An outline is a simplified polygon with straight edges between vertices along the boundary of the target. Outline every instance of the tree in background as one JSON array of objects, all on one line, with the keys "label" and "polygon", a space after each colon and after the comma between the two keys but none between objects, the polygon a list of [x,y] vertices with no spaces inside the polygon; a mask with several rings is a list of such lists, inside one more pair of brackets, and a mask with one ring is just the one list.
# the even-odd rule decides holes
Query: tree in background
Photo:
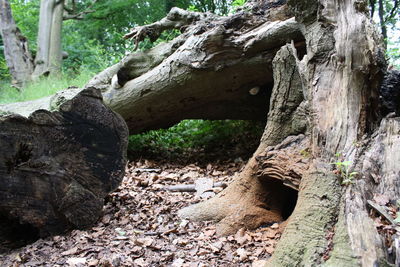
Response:
[{"label": "tree in background", "polygon": [[[51,74],[57,75],[61,73],[63,55],[61,41],[63,20],[71,19],[82,20],[85,14],[92,12],[89,8],[97,1],[84,1],[83,9],[78,9],[75,0],[65,2],[64,0],[42,0],[40,3],[40,9],[36,56],[33,65],[31,55],[27,45],[28,41],[26,37],[22,36],[13,18],[8,0],[2,0],[0,8],[1,18],[2,38],[5,44],[4,47],[5,58],[8,64],[11,75],[17,86],[21,86],[32,79]],[[32,7],[33,4],[38,3],[38,1],[29,1],[21,3],[17,0],[14,4],[24,4],[27,9]],[[66,5],[71,5],[71,9]],[[16,47],[21,48],[16,51]],[[24,12],[27,10],[18,10]]]},{"label": "tree in background", "polygon": [[400,37],[395,33],[399,31],[399,27],[398,23],[400,19],[400,0],[369,0],[370,12],[371,18],[378,22],[382,34],[387,55],[393,64],[399,65],[398,59],[400,59],[400,52],[399,48],[400,44]]},{"label": "tree in background", "polygon": [[30,81],[32,72],[34,67],[32,57],[28,48],[28,42],[26,37],[22,35],[13,18],[11,8],[8,0],[0,0],[0,32],[4,44],[3,45],[5,59],[11,75],[13,79],[11,83],[18,87],[23,86],[26,82]]},{"label": "tree in background", "polygon": [[35,60],[35,69],[33,73],[34,78],[49,74],[56,75],[61,73],[62,57],[61,35],[64,9],[64,0],[42,0],[40,7],[39,27],[38,40],[37,38],[38,47],[37,54]]}]

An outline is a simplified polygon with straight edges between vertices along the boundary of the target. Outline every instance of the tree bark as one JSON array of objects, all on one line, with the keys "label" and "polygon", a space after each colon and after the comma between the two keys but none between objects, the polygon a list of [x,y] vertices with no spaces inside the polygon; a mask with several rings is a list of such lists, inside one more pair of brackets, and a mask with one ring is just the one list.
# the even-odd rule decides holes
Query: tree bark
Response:
[{"label": "tree bark", "polygon": [[31,80],[31,75],[33,71],[33,61],[32,57],[28,48],[28,42],[26,38],[22,35],[15,22],[12,16],[11,8],[8,0],[0,0],[0,32],[4,45],[4,53],[8,68],[12,77],[12,84],[18,87],[22,87],[23,85]]},{"label": "tree bark", "polygon": [[[180,211],[180,216],[195,220],[218,220],[217,230],[221,234],[233,233],[243,227],[254,228],[264,224],[283,221],[289,216],[285,230],[275,252],[269,261],[268,266],[369,266],[398,264],[399,259],[394,256],[399,239],[395,233],[387,245],[375,226],[367,204],[377,195],[386,194],[392,202],[400,198],[399,185],[400,169],[397,164],[399,160],[399,120],[395,112],[382,119],[379,92],[385,64],[379,36],[367,15],[367,3],[363,1],[312,0],[286,1],[250,1],[244,12],[227,17],[221,17],[173,8],[167,17],[158,22],[133,29],[126,37],[140,41],[147,37],[156,40],[163,30],[174,28],[182,30],[182,36],[144,52],[134,52],[115,65],[98,74],[85,87],[101,88],[106,104],[126,120],[131,133],[167,126],[186,118],[268,119],[259,147],[244,169],[228,187],[214,198]],[[31,103],[32,107],[48,107],[43,99]],[[335,165],[344,162],[351,162],[345,171]],[[26,107],[25,114],[30,114],[36,109]],[[352,171],[358,172],[357,177],[349,176]],[[397,111],[399,103],[390,103]],[[2,109],[13,109],[12,104]]]},{"label": "tree bark", "polygon": [[[219,82],[236,69],[229,69],[235,64],[227,64],[226,57],[239,63],[265,52],[275,58],[264,66],[262,76],[270,76],[273,69],[273,85],[266,128],[259,147],[243,171],[227,189],[213,199],[182,210],[179,216],[196,220],[212,220],[219,221],[217,230],[222,234],[233,233],[241,227],[254,228],[264,224],[283,220],[285,208],[296,197],[288,191],[288,187],[298,190],[298,201],[277,249],[269,262],[269,266],[343,266],[393,264],[399,260],[394,260],[373,222],[367,207],[367,201],[387,190],[392,202],[400,197],[397,186],[400,170],[397,166],[399,145],[398,118],[382,118],[379,105],[379,88],[385,67],[380,39],[368,17],[367,3],[349,1],[289,1],[296,20],[292,26],[290,19],[275,10],[283,7],[269,4],[255,7],[252,14],[262,14],[283,21],[262,23],[246,28],[246,17],[239,27],[229,27],[226,19],[212,18],[214,27],[205,29],[190,40],[185,36],[185,42],[174,41],[178,48],[169,50],[166,56],[155,66],[120,84],[121,88],[106,86],[104,94],[109,104],[126,118],[131,129],[148,129],[143,124],[135,125],[129,119],[137,116],[144,118],[145,124],[154,127],[149,120],[161,125],[163,109],[157,109],[156,115],[146,118],[138,112],[130,112],[143,103],[150,109],[161,105],[158,97],[174,104],[175,112],[180,112],[178,119],[187,116],[194,108],[185,109],[173,102],[165,92],[171,92],[171,99],[176,99],[175,90],[183,92],[186,97],[201,91],[195,87],[200,81],[205,89],[209,88],[205,78],[212,78],[213,84],[222,85],[226,88],[234,88],[235,84]],[[154,24],[132,31],[131,36],[139,39],[151,35],[169,23]],[[349,172],[335,168],[334,162],[350,161]],[[355,169],[358,173],[358,179],[352,177],[347,187],[343,186],[346,174]],[[219,66],[216,55],[234,50],[233,54],[227,53],[224,63]],[[193,78],[192,74],[196,74],[198,65],[203,70],[201,78]],[[119,79],[121,67],[114,66],[113,72]],[[213,65],[213,74],[207,77],[207,68]],[[207,19],[203,17],[191,24],[198,25]],[[191,51],[191,61],[187,60],[186,51]],[[289,33],[281,34],[288,28],[297,30]],[[112,75],[108,75],[105,84],[110,84]],[[186,80],[175,75],[183,72]],[[246,81],[247,73],[238,79]],[[174,69],[171,62],[180,62]],[[172,87],[164,87],[164,80]],[[239,64],[242,72],[245,65]],[[125,104],[121,99],[129,99]],[[201,58],[198,51],[204,52]],[[197,106],[195,100],[191,106]],[[275,28],[270,25],[283,26]]]},{"label": "tree bark", "polygon": [[35,69],[32,77],[35,79],[43,75],[47,75],[52,74],[57,75],[61,73],[62,61],[61,36],[63,16],[64,6],[64,0],[42,0],[40,7],[39,27],[38,38],[38,49],[35,61]]},{"label": "tree bark", "polygon": [[[183,34],[171,42],[161,44],[147,52],[134,52],[115,65],[96,75],[87,85],[102,89],[105,103],[115,111],[123,116],[127,123],[131,134],[161,127],[168,127],[186,118],[219,119],[243,119],[264,120],[268,107],[268,100],[272,85],[272,60],[278,48],[287,41],[296,40],[298,46],[304,45],[299,26],[293,18],[282,21],[267,21],[268,16],[254,16],[244,13],[231,17],[217,17],[213,15],[190,12],[174,8],[166,18],[153,24],[137,28],[125,36],[136,38],[136,42],[148,37],[153,40],[157,39],[163,30],[175,28],[184,30]],[[249,27],[254,29],[249,32]]]},{"label": "tree bark", "polygon": [[0,214],[1,222],[0,237],[12,238],[13,233],[9,232],[10,226],[18,231],[28,227],[32,233],[38,237],[61,233],[66,230],[74,228],[84,228],[94,223],[101,215],[104,197],[118,186],[124,175],[128,133],[126,125],[121,117],[103,105],[100,92],[92,87],[79,92],[66,91],[42,100],[42,105],[25,116],[21,115],[26,103],[17,103],[1,109],[0,124],[0,146],[2,150],[0,157]]}]

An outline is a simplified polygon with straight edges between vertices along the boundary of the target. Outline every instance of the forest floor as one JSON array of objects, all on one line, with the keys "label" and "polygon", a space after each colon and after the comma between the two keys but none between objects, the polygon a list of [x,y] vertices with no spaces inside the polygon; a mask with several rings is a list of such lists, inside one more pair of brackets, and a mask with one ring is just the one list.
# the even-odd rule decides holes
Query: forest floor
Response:
[{"label": "forest floor", "polygon": [[144,160],[132,161],[128,166],[125,178],[118,189],[107,198],[104,207],[104,215],[92,228],[85,230],[75,230],[65,234],[38,240],[32,244],[0,254],[0,266],[100,266],[104,267],[131,266],[234,266],[261,266],[270,257],[281,234],[279,225],[275,224],[252,231],[241,229],[235,235],[220,237],[216,235],[215,227],[212,222],[192,222],[180,219],[176,212],[181,208],[201,201],[223,189],[214,188],[206,194],[200,195],[195,192],[174,192],[163,190],[168,186],[183,184],[194,184],[199,178],[207,178],[217,182],[229,183],[234,175],[244,166],[245,162],[239,159],[205,164],[172,164],[167,162]]}]

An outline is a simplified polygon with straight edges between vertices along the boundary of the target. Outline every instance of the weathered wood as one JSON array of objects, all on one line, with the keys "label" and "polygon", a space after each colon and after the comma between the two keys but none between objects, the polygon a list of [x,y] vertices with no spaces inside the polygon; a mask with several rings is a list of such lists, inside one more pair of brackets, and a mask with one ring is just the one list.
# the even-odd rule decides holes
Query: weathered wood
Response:
[{"label": "weathered wood", "polygon": [[[26,117],[14,112],[10,108],[6,111],[2,111],[0,119],[0,217],[10,224],[28,225],[37,231],[39,236],[58,233],[71,228],[82,228],[92,225],[101,215],[104,197],[118,186],[123,177],[126,163],[126,154],[128,131],[125,123],[120,116],[104,106],[100,92],[93,88],[89,88],[68,99],[63,98],[62,94],[53,97],[47,104],[50,110],[38,109]],[[14,104],[22,109],[27,103]],[[1,227],[0,232],[5,229]]]},{"label": "weathered wood", "polygon": [[[292,19],[284,17],[285,21],[269,21],[267,16],[252,16],[247,12],[228,17],[221,17],[190,12],[174,8],[165,20],[135,29],[128,36],[135,36],[137,42],[146,37],[157,38],[162,29],[178,28],[184,32],[172,42],[161,44],[145,52],[139,51],[129,55],[119,63],[111,67],[94,77],[87,85],[102,89],[105,103],[125,118],[131,133],[173,125],[183,119],[241,119],[264,120],[268,107],[268,100],[272,85],[272,60],[278,48],[292,40],[301,41],[302,37],[299,25]],[[260,87],[259,91],[254,95],[249,92],[253,87]]]},{"label": "weathered wood", "polygon": [[[286,208],[290,209],[292,203],[296,198],[296,191],[284,186],[285,182],[293,189],[300,181],[299,177],[291,178],[289,173],[282,171],[280,175],[276,175],[277,167],[269,165],[265,170],[263,163],[267,160],[271,163],[275,160],[268,157],[268,153],[283,155],[288,152],[298,152],[301,158],[300,151],[306,149],[308,142],[304,134],[307,130],[306,115],[306,106],[303,101],[302,84],[297,68],[291,45],[286,45],[279,50],[273,61],[274,78],[275,82],[270,101],[270,107],[267,124],[259,147],[247,164],[245,168],[223,192],[214,198],[180,210],[179,215],[183,218],[194,220],[218,220],[217,230],[219,234],[232,234],[242,227],[255,228],[263,224],[279,222],[287,218]],[[296,167],[290,165],[286,166],[286,170],[299,170],[300,176],[304,169],[308,169],[309,161]],[[297,165],[296,161],[287,160],[281,164],[289,163]],[[290,74],[285,75],[286,71]]]},{"label": "weathered wood", "polygon": [[258,164],[258,170],[256,174],[261,180],[266,177],[276,179],[282,181],[284,185],[294,189],[295,190],[299,190],[300,181],[309,168],[311,161],[311,154],[309,150],[310,142],[309,138],[302,134],[295,136],[290,136],[281,143],[275,146],[270,146],[263,152],[258,154],[256,157]]}]

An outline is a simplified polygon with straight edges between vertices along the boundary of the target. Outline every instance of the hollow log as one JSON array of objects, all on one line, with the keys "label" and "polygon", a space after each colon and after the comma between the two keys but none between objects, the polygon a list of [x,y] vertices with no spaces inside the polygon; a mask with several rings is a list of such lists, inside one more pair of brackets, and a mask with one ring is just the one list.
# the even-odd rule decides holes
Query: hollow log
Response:
[{"label": "hollow log", "polygon": [[[105,196],[116,188],[123,178],[126,162],[126,154],[128,131],[123,119],[104,105],[100,91],[93,88],[89,88],[78,93],[74,91],[61,93],[42,101],[35,111],[20,112],[31,107],[25,103],[16,103],[5,108],[1,107],[0,126],[0,198],[1,238],[11,238],[23,229],[30,229],[30,233],[37,237],[59,233],[72,228],[84,228],[90,226],[100,217]],[[18,232],[8,232],[12,229]]]}]

